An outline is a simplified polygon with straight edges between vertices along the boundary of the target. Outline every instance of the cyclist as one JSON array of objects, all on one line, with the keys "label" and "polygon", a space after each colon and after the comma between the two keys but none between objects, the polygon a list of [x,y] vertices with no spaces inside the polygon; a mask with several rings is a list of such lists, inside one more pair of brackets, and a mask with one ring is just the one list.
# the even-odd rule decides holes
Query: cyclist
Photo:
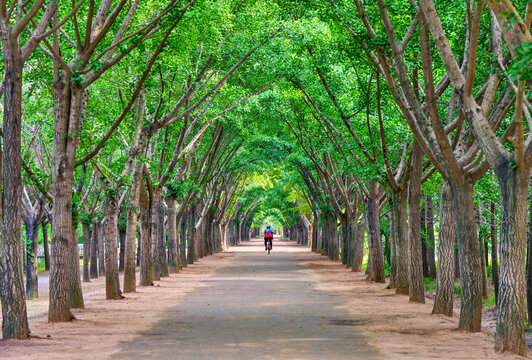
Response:
[{"label": "cyclist", "polygon": [[265,250],[268,250],[268,240],[271,249],[272,247],[273,232],[270,225],[268,225],[264,233],[265,246]]}]

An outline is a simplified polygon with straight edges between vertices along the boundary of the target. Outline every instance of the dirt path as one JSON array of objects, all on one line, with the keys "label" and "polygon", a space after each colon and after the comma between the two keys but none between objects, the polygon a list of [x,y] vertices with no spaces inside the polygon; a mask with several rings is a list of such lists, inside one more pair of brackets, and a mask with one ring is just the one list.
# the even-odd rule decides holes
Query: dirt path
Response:
[{"label": "dirt path", "polygon": [[32,333],[42,338],[21,342],[0,342],[0,358],[5,359],[111,359],[379,359],[425,359],[429,358],[452,359],[518,359],[493,352],[493,339],[484,334],[467,334],[456,331],[457,319],[430,315],[431,305],[410,304],[405,296],[394,296],[392,291],[383,289],[383,285],[365,283],[361,274],[356,274],[302,247],[275,239],[273,253],[268,256],[258,240],[231,248],[229,252],[202,259],[177,274],[157,282],[157,286],[144,288],[120,301],[105,301],[103,289],[86,295],[86,309],[76,311],[77,320],[67,324],[46,324],[46,313],[35,310],[30,317]]}]

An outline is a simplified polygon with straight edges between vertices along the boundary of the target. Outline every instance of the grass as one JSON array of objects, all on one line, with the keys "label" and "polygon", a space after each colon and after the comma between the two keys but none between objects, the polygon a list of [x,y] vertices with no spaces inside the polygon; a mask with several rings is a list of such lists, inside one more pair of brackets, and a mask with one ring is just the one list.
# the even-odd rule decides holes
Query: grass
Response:
[{"label": "grass", "polygon": [[[425,291],[435,291],[437,287],[437,280],[435,279],[428,278],[424,278],[424,281]],[[455,281],[454,289],[454,293],[458,299],[461,295],[461,288],[460,281],[459,279]]]},{"label": "grass", "polygon": [[483,299],[483,308],[486,309],[491,309],[496,307],[495,294],[494,289],[490,289],[490,295],[488,299]]},{"label": "grass", "polygon": [[437,284],[436,279],[426,278],[424,278],[424,281],[425,291],[432,291],[436,290]]}]

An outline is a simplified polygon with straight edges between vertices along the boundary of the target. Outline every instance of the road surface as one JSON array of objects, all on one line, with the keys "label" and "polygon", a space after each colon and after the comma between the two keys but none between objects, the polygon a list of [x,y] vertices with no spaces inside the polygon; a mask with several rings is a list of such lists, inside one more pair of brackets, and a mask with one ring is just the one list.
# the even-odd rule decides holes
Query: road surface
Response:
[{"label": "road surface", "polygon": [[228,263],[203,282],[207,285],[186,296],[168,311],[168,316],[132,343],[124,344],[122,351],[113,356],[118,359],[333,359],[368,359],[379,358],[377,350],[365,344],[364,337],[357,332],[357,322],[341,309],[334,296],[316,289],[319,279],[312,271],[298,265],[297,254],[305,248],[276,239],[271,255],[267,255],[260,240],[251,241],[232,257],[224,260]]}]

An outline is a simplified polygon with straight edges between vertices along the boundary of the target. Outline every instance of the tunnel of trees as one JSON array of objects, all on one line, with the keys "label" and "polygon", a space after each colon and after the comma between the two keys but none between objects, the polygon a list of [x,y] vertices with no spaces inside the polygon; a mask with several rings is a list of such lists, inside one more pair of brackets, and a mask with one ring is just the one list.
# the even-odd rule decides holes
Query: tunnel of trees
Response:
[{"label": "tunnel of trees", "polygon": [[[532,221],[527,222],[531,160],[532,3],[525,0],[448,1],[350,0],[218,0],[138,0],[0,1],[2,128],[1,138],[0,287],[3,338],[27,339],[30,335],[25,300],[39,296],[37,246],[42,242],[50,275],[49,322],[73,320],[71,309],[84,307],[81,283],[105,275],[107,299],[119,299],[202,258],[259,235],[263,224],[272,223],[283,235],[357,271],[366,271],[367,280],[384,283],[415,302],[425,302],[425,278],[436,280],[433,314],[452,316],[456,285],[461,297],[459,329],[469,332],[480,332],[483,301],[494,288],[497,311],[496,350],[526,354],[525,332],[532,305]],[[83,245],[83,266],[80,274],[78,243]]]}]

